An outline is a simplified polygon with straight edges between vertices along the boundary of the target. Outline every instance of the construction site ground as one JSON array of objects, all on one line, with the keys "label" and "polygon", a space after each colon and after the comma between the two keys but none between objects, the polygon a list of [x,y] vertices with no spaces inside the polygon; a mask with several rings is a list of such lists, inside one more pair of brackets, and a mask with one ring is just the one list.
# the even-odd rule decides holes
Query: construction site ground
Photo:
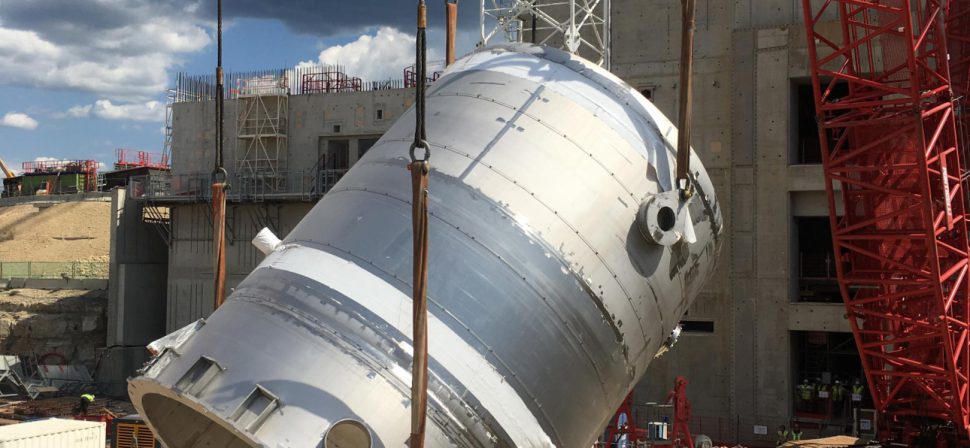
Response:
[{"label": "construction site ground", "polygon": [[[66,364],[83,365],[95,376],[97,367],[97,350],[105,346],[106,336],[107,290],[47,289],[13,288],[0,290],[0,355],[17,355],[23,362],[41,364]],[[40,202],[0,207],[0,263],[30,262],[92,262],[96,265],[104,265],[104,271],[93,276],[106,278],[110,239],[110,201],[84,201],[80,202]],[[47,397],[30,400],[23,396],[0,398],[0,425],[40,418],[73,416],[79,399],[75,394]],[[128,401],[99,397],[89,408],[89,414],[96,417],[103,414],[124,415],[134,412]]]},{"label": "construction site ground", "polygon": [[[57,397],[29,401],[0,399],[0,425],[16,423],[26,420],[57,417],[66,418],[75,417],[79,401],[78,397]],[[103,398],[96,398],[94,402],[90,404],[87,416],[92,417],[107,415],[114,417],[125,416],[135,413],[134,407],[128,401]]]},{"label": "construction site ground", "polygon": [[37,261],[74,261],[107,262],[110,242],[110,203],[103,201],[85,201],[81,202],[45,203],[24,204],[0,208],[0,262]]}]

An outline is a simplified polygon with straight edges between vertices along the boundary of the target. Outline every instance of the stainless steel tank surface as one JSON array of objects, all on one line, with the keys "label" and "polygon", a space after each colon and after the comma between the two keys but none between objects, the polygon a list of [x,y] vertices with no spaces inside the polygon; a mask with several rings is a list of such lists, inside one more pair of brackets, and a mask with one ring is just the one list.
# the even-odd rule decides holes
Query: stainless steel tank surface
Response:
[{"label": "stainless steel tank surface", "polygon": [[[696,155],[691,155],[692,196],[685,200],[674,188],[676,128],[648,101],[614,75],[566,52],[534,45],[511,44],[481,49],[456,62],[428,89],[427,132],[432,151],[430,187],[429,364],[430,371],[427,446],[589,447],[654,357],[715,268],[723,222],[710,179]],[[410,180],[406,167],[414,126],[413,110],[406,113],[271,252],[213,315],[157,342],[158,355],[128,386],[134,404],[167,447],[405,447],[410,431],[411,300],[412,252]]]}]

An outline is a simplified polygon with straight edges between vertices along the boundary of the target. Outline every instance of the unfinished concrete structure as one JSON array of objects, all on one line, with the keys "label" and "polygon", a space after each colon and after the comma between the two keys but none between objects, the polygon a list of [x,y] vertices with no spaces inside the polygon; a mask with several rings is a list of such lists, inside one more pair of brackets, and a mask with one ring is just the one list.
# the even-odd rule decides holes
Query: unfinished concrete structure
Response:
[{"label": "unfinished concrete structure", "polygon": [[[680,344],[664,358],[652,365],[637,394],[644,401],[661,399],[677,374],[689,375],[689,390],[696,420],[693,430],[719,436],[715,439],[770,440],[778,424],[786,424],[798,411],[795,394],[796,385],[806,378],[830,383],[863,377],[836,285],[823,181],[800,2],[791,0],[698,1],[694,72],[694,129],[692,146],[703,159],[724,205],[727,241],[717,275],[685,317],[685,330]],[[613,72],[638,88],[669,116],[676,113],[681,4],[677,0],[613,1]],[[767,426],[770,435],[754,434]]]},{"label": "unfinished concrete structure", "polygon": [[[718,440],[769,440],[774,428],[798,414],[795,387],[804,378],[826,382],[862,377],[850,332],[835,284],[825,200],[799,2],[794,0],[697,0],[693,147],[708,169],[725,212],[725,241],[717,273],[684,318],[685,330],[677,347],[651,366],[637,392],[638,402],[662,400],[677,374],[688,375],[697,432],[712,434]],[[318,180],[347,167],[410,105],[412,91],[397,90],[291,95],[288,101],[286,192],[278,195],[237,192],[228,214],[228,282],[232,288],[263,258],[248,242],[263,225],[284,237],[309,210],[327,182]],[[172,330],[207,314],[212,307],[211,226],[204,190],[213,161],[213,102],[181,102],[174,105],[172,190],[175,194],[145,202],[152,208],[167,208],[169,244],[166,330]],[[612,71],[651,99],[668,117],[677,115],[680,0],[612,0]],[[226,160],[234,160],[236,101],[226,103]],[[755,434],[766,425],[769,435]]]},{"label": "unfinished concrete structure", "polygon": [[[376,142],[378,137],[409,107],[412,100],[410,90],[396,89],[342,93],[319,93],[289,96],[286,109],[278,110],[278,95],[274,94],[274,120],[280,119],[286,125],[270,137],[247,134],[238,139],[236,119],[248,113],[237,108],[240,103],[249,104],[264,101],[251,97],[226,101],[225,160],[230,161],[230,204],[227,210],[227,279],[230,290],[256,267],[262,256],[249,242],[264,226],[284,237],[330,186]],[[171,177],[147,179],[143,201],[154,215],[161,218],[156,223],[167,237],[169,250],[166,330],[171,331],[208,314],[212,308],[211,217],[207,200],[214,162],[213,101],[187,101],[174,104],[173,129],[173,159]],[[286,135],[285,146],[280,147],[280,135]],[[263,148],[272,145],[273,155]],[[249,123],[249,129],[260,126]]]}]

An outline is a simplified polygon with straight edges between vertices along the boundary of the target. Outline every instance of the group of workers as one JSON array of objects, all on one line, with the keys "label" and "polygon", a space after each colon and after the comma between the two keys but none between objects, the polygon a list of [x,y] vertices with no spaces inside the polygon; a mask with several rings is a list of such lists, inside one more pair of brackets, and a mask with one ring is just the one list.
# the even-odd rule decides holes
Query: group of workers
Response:
[{"label": "group of workers", "polygon": [[777,439],[776,446],[779,447],[790,441],[798,441],[802,440],[802,436],[803,434],[797,422],[792,424],[791,430],[787,429],[785,425],[780,425],[777,434]]},{"label": "group of workers", "polygon": [[800,412],[818,414],[825,414],[837,418],[849,415],[849,410],[862,405],[865,392],[865,387],[858,378],[854,379],[851,385],[836,379],[832,385],[824,383],[818,378],[813,382],[806,378],[796,387],[796,409]]}]

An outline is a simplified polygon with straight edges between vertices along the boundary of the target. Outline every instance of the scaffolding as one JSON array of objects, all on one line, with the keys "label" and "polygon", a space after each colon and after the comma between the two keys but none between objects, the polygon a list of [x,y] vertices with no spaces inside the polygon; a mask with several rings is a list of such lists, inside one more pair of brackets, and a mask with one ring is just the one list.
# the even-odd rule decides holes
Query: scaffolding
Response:
[{"label": "scaffolding", "polygon": [[265,194],[284,193],[287,187],[286,176],[286,158],[288,146],[287,130],[288,120],[288,102],[289,90],[287,76],[283,74],[277,76],[270,75],[238,80],[236,87],[238,94],[236,129],[237,134],[236,147],[236,171],[238,182],[234,187],[242,194],[258,198]]},{"label": "scaffolding", "polygon": [[[438,80],[443,72],[443,61],[429,62],[429,73],[426,78],[426,83],[430,84]],[[403,78],[404,88],[414,88],[417,84],[417,73],[413,64],[404,69]],[[436,66],[440,68],[435,69]]]},{"label": "scaffolding", "polygon": [[164,170],[169,169],[167,154],[161,153],[162,154],[146,151],[120,148],[116,150],[116,156],[115,169],[118,170],[143,167]]},{"label": "scaffolding", "polygon": [[165,122],[163,147],[161,156],[163,165],[169,166],[169,161],[171,160],[173,137],[173,127],[174,105],[177,101],[180,92],[176,89],[168,89],[165,113]]},{"label": "scaffolding", "polygon": [[610,0],[480,0],[480,42],[482,46],[501,36],[508,42],[523,42],[527,32],[532,43],[558,47],[564,50],[587,58],[606,69],[610,69]]},{"label": "scaffolding", "polygon": [[358,92],[362,90],[363,83],[360,77],[351,77],[345,73],[341,67],[337,66],[323,66],[322,70],[310,73],[304,73],[301,77],[300,94],[345,92]]}]

